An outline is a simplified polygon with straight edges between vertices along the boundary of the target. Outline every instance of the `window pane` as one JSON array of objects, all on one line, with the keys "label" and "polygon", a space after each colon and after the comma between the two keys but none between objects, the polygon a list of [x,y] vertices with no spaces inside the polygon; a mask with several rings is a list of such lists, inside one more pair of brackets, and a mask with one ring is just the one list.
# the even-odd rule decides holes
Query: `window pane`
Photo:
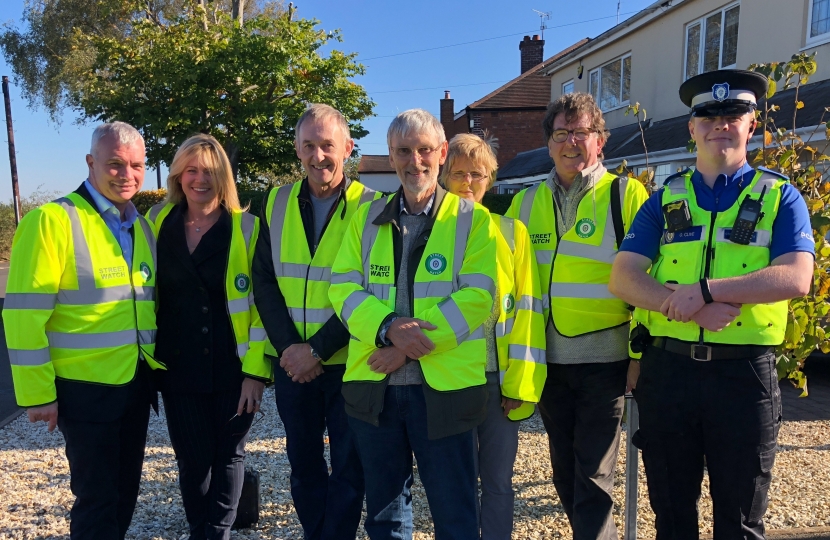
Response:
[{"label": "window pane", "polygon": [[687,79],[698,74],[699,73],[700,51],[700,45],[701,31],[700,24],[695,24],[687,29],[686,67],[685,79]]},{"label": "window pane", "polygon": [[703,72],[713,71],[719,69],[721,23],[722,13],[720,12],[712,15],[706,19],[705,29],[704,50],[704,59]]},{"label": "window pane", "polygon": [[563,84],[563,88],[562,93],[564,94],[573,93],[574,89],[574,82],[572,81],[566,82],[568,83]]},{"label": "window pane", "polygon": [[589,91],[594,98],[598,101],[599,77],[599,71],[595,71],[590,73],[590,85]]},{"label": "window pane", "polygon": [[603,111],[619,106],[619,102],[621,73],[621,63],[619,60],[606,65],[601,68],[601,80],[600,107]]},{"label": "window pane", "polygon": [[631,56],[630,56],[623,59],[623,70],[622,93],[622,101],[624,102],[630,100],[630,82],[631,60]]},{"label": "window pane", "polygon": [[739,6],[726,11],[723,38],[723,50],[721,66],[730,66],[736,64],[738,38]]},{"label": "window pane", "polygon": [[825,33],[830,32],[830,0],[813,0],[810,37],[814,37]]}]

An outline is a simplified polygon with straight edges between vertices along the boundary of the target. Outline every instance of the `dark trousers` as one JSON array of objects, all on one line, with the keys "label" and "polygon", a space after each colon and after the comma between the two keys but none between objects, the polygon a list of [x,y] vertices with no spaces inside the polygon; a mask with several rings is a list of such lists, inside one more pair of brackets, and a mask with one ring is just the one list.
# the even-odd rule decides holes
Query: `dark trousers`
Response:
[{"label": "dark trousers", "polygon": [[436,540],[477,540],[479,536],[476,512],[476,478],[472,430],[434,440],[428,440],[426,403],[421,385],[387,386],[378,426],[350,417],[349,421],[355,434],[365,474],[367,515],[365,529],[371,540],[408,540],[412,538],[412,515],[413,453],[416,460],[434,524]]},{"label": "dark trousers", "polygon": [[640,412],[640,428],[633,441],[642,450],[650,501],[656,516],[657,540],[698,540],[698,502],[700,498],[704,467],[708,470],[713,508],[715,540],[764,538],[763,516],[767,508],[767,498],[781,417],[781,403],[773,354],[755,358],[703,362],[650,347],[643,356],[636,396]]},{"label": "dark trousers", "polygon": [[130,524],[138,496],[150,410],[150,402],[146,393],[135,391],[127,404],[124,414],[116,420],[107,422],[78,421],[58,414],[58,426],[66,442],[66,453],[70,470],[70,488],[76,498],[70,513],[70,539],[75,540],[108,540],[123,539]]},{"label": "dark trousers", "polygon": [[549,438],[551,462],[553,470],[553,483],[572,528],[574,540],[612,540],[618,537],[612,514],[613,506],[612,491],[619,444],[628,361],[566,365],[549,363],[547,377],[539,405],[539,409]]},{"label": "dark trousers", "polygon": [[[294,504],[306,540],[354,540],[361,515],[364,493],[363,473],[354,440],[347,421],[341,389],[345,366],[325,366],[323,374],[308,383],[294,383],[280,367],[275,365],[275,393],[278,410],[285,428],[287,456],[291,467],[291,491]],[[324,433],[328,433],[331,465],[331,474],[324,456]]]},{"label": "dark trousers", "polygon": [[244,478],[244,463],[245,445],[254,414],[247,413],[235,418],[241,389],[234,392],[203,394],[190,394],[167,392],[162,393],[170,438],[178,464],[180,490],[192,540],[213,539],[227,540],[230,536],[230,530],[235,518]]}]

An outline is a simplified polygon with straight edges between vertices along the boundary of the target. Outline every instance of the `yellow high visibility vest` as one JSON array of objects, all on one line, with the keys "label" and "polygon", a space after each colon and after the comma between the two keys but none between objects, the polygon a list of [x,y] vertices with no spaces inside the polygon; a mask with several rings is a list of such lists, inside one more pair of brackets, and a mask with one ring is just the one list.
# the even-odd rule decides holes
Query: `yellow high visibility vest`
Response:
[{"label": "yellow high visibility vest", "polygon": [[[309,248],[297,198],[302,186],[301,182],[280,187],[270,192],[266,208],[266,214],[271,233],[272,256],[276,277],[290,316],[301,338],[306,341],[316,334],[335,313],[329,298],[331,268],[341,244],[349,223],[361,204],[378,198],[382,195],[355,181],[350,181],[346,189],[344,200],[340,200],[332,212],[332,217],[325,229],[313,257]],[[344,347],[323,363],[327,365],[345,364],[348,347]],[[269,341],[266,346],[266,353],[277,357],[277,352]]]},{"label": "yellow high visibility vest", "polygon": [[22,407],[35,407],[57,400],[55,378],[114,386],[124,385],[133,380],[142,356],[154,370],[165,367],[154,359],[156,326],[155,309],[156,247],[151,225],[140,215],[134,225],[132,266],[128,269],[119,244],[94,206],[76,192],[29,212],[20,223],[13,241],[10,269],[3,315],[17,403]]},{"label": "yellow high visibility vest", "polygon": [[[495,290],[497,229],[485,208],[447,193],[441,203],[414,278],[412,296],[414,317],[433,323],[438,329],[424,331],[437,348],[419,360],[426,385],[440,393],[485,385],[486,350],[483,326],[492,309]],[[351,334],[344,382],[383,382],[388,376],[370,370],[366,362],[375,349],[376,334],[383,320],[395,310],[396,290],[392,223],[373,225],[392,197],[361,206],[351,223],[333,267],[329,293],[335,310]]]},{"label": "yellow high visibility vest", "polygon": [[[691,228],[671,234],[664,233],[658,257],[649,273],[661,284],[671,280],[683,284],[695,283],[704,277],[715,279],[740,276],[770,266],[769,250],[772,236],[772,227],[779,208],[782,187],[788,180],[770,171],[758,170],[750,183],[744,188],[734,204],[726,211],[714,213],[701,209],[697,203],[691,177],[694,171],[690,168],[685,174],[669,179],[664,188],[662,199],[663,204],[684,200],[688,201],[693,224]],[[693,322],[670,321],[660,313],[636,308],[633,318],[647,327],[653,336],[664,336],[691,342],[703,341],[709,343],[758,345],[778,345],[783,342],[787,323],[788,301],[781,301],[767,304],[745,304],[741,306],[741,313],[731,324],[719,332],[712,332],[703,329]],[[738,215],[741,203],[747,195],[756,200],[764,190],[763,209],[764,215],[757,224],[752,241],[746,246],[729,241],[732,226]],[[708,255],[710,273],[705,276],[706,262]]]},{"label": "yellow high visibility vest", "polygon": [[[515,196],[507,215],[519,219],[527,226],[534,249],[541,285],[546,291],[543,297],[546,321],[550,318],[559,334],[572,337],[627,324],[632,319],[627,304],[608,291],[611,268],[617,252],[616,237],[613,225],[611,205],[611,190],[615,176],[607,172],[596,182],[592,193],[586,194],[579,202],[575,224],[559,238],[557,234],[553,194],[545,182],[524,190]],[[621,202],[624,223],[629,226],[637,210],[649,197],[641,183],[622,177],[620,190],[624,192]]]},{"label": "yellow high visibility vest", "polygon": [[545,349],[546,345],[543,309],[537,271],[527,230],[519,220],[490,214],[500,233],[497,239],[497,289],[499,296],[499,315],[496,326],[496,341],[498,356],[501,392],[504,397],[525,401],[523,405],[509,413],[508,418],[515,421],[525,419],[532,415],[535,409],[535,403],[539,402],[546,378],[547,368]]},{"label": "yellow high visibility vest", "polygon": [[[241,210],[230,211],[232,222],[232,231],[225,276],[225,288],[227,312],[230,318],[235,339],[237,355],[241,362],[243,373],[260,379],[273,380],[271,361],[266,361],[264,355],[267,338],[263,325],[254,302],[251,281],[251,265],[254,257],[256,241],[259,233],[259,218]],[[162,203],[152,207],[147,214],[148,219],[154,228],[157,237],[164,221],[175,205],[171,203]]]}]

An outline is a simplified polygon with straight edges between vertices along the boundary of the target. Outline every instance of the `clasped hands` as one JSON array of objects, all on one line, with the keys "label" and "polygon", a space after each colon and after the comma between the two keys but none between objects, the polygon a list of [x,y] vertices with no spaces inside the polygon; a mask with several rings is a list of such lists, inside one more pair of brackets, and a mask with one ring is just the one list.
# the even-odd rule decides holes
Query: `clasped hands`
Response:
[{"label": "clasped hands", "polygon": [[407,357],[417,360],[435,350],[435,344],[425,335],[424,330],[436,330],[436,326],[426,321],[420,319],[404,317],[398,317],[390,325],[386,333],[386,339],[393,345],[377,349],[366,362],[374,373],[390,374],[405,364]]},{"label": "clasped hands", "polygon": [[694,283],[682,285],[671,283],[664,283],[665,287],[673,291],[664,301],[661,306],[660,312],[669,319],[681,322],[694,322],[701,327],[707,330],[717,332],[721,331],[740,315],[740,304],[725,303],[716,301],[709,304],[705,303],[699,281]]}]

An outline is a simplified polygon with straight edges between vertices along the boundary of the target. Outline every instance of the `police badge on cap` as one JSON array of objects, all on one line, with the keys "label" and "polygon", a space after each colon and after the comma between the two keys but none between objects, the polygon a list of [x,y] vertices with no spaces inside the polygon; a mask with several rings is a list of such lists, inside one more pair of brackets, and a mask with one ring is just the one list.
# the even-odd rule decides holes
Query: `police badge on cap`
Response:
[{"label": "police badge on cap", "polygon": [[757,100],[766,94],[768,82],[766,77],[759,73],[742,70],[718,70],[701,74],[689,79],[682,84],[679,91],[681,101],[690,108],[693,115],[698,117],[713,116],[730,116],[741,115],[754,111],[757,106]]}]

